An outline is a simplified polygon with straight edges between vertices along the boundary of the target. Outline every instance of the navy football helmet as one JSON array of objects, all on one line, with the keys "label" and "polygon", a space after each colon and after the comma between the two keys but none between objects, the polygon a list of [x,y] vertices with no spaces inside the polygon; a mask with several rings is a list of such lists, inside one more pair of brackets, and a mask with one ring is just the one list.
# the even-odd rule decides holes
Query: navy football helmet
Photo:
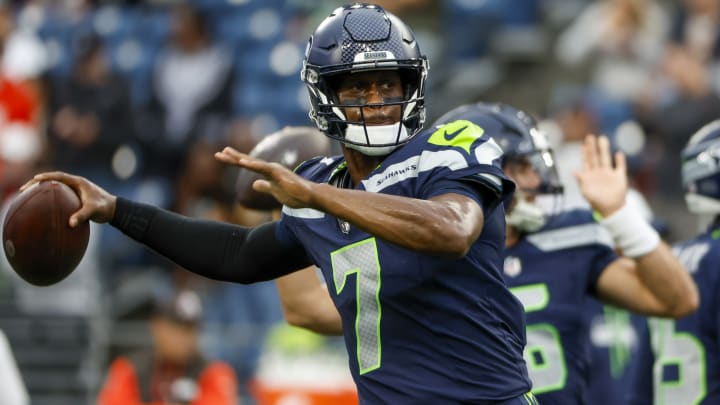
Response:
[{"label": "navy football helmet", "polygon": [[682,165],[682,180],[687,204],[690,211],[699,214],[720,214],[720,120],[715,120],[705,125],[692,136],[681,153]]},{"label": "navy football helmet", "polygon": [[[504,152],[500,162],[503,168],[509,175],[509,169],[514,168],[524,171],[528,168],[534,172],[538,180],[537,184],[531,188],[517,186],[512,205],[507,209],[506,222],[521,232],[536,232],[548,222],[548,209],[552,217],[560,210],[563,188],[560,182],[552,151],[544,134],[538,130],[536,121],[527,113],[508,105],[497,103],[485,103],[479,102],[460,106],[446,113],[435,122],[436,127],[458,120],[466,120],[478,126],[502,148]],[[538,195],[550,196],[549,208],[544,208],[535,200]]]},{"label": "navy football helmet", "polygon": [[[385,155],[407,141],[422,129],[425,119],[424,92],[428,66],[427,59],[421,53],[413,33],[409,27],[397,17],[378,6],[369,4],[355,4],[337,8],[321,23],[312,35],[306,49],[301,78],[307,85],[311,103],[310,118],[326,135],[368,155]],[[381,103],[366,104],[361,100],[356,104],[340,105],[333,84],[335,77],[352,73],[382,70],[394,70],[400,72],[404,95],[400,100],[385,100]],[[401,107],[401,122],[391,125],[366,125],[363,118],[359,121],[349,121],[342,108],[378,107],[396,105]]]},{"label": "navy football helmet", "polygon": [[510,163],[526,162],[531,165],[540,179],[539,185],[536,189],[523,191],[534,194],[560,194],[563,190],[557,171],[554,156],[545,135],[537,127],[537,123],[534,118],[525,112],[509,105],[498,103],[487,103],[479,102],[460,106],[446,113],[435,121],[434,127],[458,120],[467,120],[481,127],[504,151],[501,163],[504,169]]}]

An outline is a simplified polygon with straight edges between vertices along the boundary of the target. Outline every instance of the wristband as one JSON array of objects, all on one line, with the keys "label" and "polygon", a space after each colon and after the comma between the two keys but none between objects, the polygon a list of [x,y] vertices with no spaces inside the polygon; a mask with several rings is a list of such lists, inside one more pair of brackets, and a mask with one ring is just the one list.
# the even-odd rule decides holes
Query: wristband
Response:
[{"label": "wristband", "polygon": [[644,255],[654,250],[660,244],[660,238],[657,232],[638,213],[634,211],[626,204],[619,210],[608,217],[598,221],[602,226],[606,228],[612,237],[616,247],[622,251],[623,255],[632,258],[636,258]]}]

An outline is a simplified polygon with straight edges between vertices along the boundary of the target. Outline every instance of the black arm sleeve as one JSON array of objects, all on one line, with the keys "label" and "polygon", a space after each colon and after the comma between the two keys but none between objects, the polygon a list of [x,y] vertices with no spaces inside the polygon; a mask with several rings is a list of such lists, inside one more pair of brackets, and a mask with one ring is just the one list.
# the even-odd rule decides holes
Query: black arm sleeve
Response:
[{"label": "black arm sleeve", "polygon": [[125,234],[192,272],[212,279],[246,284],[261,281],[271,280],[278,277],[304,268],[312,264],[301,245],[288,246],[279,242],[275,236],[275,222],[264,224],[254,228],[248,228],[220,222],[189,218],[155,207],[118,198],[114,215],[110,223]]}]

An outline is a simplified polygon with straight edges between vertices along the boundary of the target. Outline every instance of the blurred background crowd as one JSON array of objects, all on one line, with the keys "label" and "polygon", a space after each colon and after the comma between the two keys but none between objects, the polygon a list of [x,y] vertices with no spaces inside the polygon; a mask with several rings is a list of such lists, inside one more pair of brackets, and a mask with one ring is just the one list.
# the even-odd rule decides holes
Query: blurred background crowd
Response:
[{"label": "blurred background crowd", "polygon": [[[266,220],[268,216],[234,205],[235,170],[216,163],[212,153],[228,144],[247,152],[266,135],[289,125],[309,125],[307,92],[298,78],[305,46],[312,29],[341,1],[283,0],[36,0],[18,1],[0,0],[0,188],[4,202],[34,173],[54,168],[85,176],[116,194],[157,205],[188,215],[250,225]],[[573,186],[572,172],[580,163],[579,142],[586,133],[605,133],[629,157],[631,181],[637,198],[670,242],[693,235],[698,225],[686,214],[681,188],[679,151],[694,131],[720,114],[720,2],[713,0],[376,0],[412,26],[431,64],[428,85],[428,122],[454,107],[473,100],[506,102],[536,114],[550,137],[569,189],[564,205],[583,204]],[[90,247],[79,269],[59,285],[41,289],[22,283],[8,270],[0,278],[0,327],[8,337],[33,404],[93,404],[113,357],[151,343],[147,322],[155,302],[189,289],[202,298],[203,316],[198,320],[199,348],[205,357],[230,363],[238,381],[241,404],[261,402],[252,382],[293,377],[274,374],[272,360],[263,361],[269,351],[297,352],[333,348],[336,342],[283,329],[282,315],[274,286],[270,282],[249,286],[222,284],[199,278],[177,268],[108,227],[92,227]],[[295,371],[297,375],[342,370],[343,347],[337,347],[341,360],[333,359],[322,372],[306,365]]]}]

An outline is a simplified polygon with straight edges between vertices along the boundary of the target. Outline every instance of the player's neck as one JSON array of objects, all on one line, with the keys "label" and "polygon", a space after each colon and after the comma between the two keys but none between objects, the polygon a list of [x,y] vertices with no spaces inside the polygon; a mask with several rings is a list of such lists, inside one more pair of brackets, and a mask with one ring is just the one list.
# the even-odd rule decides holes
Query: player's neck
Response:
[{"label": "player's neck", "polygon": [[352,149],[349,149],[343,146],[343,153],[354,185],[359,184],[363,179],[367,178],[370,173],[377,168],[380,163],[384,160],[385,156],[378,157],[365,155]]}]

